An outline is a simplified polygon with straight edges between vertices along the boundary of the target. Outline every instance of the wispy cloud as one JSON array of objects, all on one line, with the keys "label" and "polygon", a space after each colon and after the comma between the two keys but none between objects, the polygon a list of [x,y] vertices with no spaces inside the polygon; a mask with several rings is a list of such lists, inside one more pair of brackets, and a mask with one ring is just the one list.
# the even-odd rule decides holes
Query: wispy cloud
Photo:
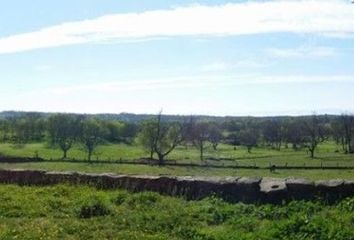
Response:
[{"label": "wispy cloud", "polygon": [[[56,86],[40,91],[46,93],[51,96],[56,95],[62,96],[67,95],[71,95],[81,93],[110,93],[146,91],[153,90],[174,89],[172,90],[190,88],[198,90],[202,88],[235,86],[261,84],[276,84],[299,83],[312,83],[335,82],[354,82],[354,75],[314,75],[310,76],[306,75],[276,75],[276,76],[252,74],[245,74],[234,76],[227,75],[221,76],[212,75],[204,76],[195,76],[173,77],[156,80],[117,81],[89,84],[79,84],[68,86]],[[34,95],[39,94],[36,92],[32,92]]]},{"label": "wispy cloud", "polygon": [[323,47],[319,46],[315,47],[307,46],[302,46],[295,48],[291,49],[279,48],[270,48],[265,51],[270,55],[274,57],[285,58],[314,58],[331,57],[335,55],[337,51],[333,48],[329,47]]},{"label": "wispy cloud", "polygon": [[215,62],[214,62],[207,64],[201,66],[200,69],[203,72],[223,71],[224,71],[228,70],[232,68],[232,65],[228,63],[221,61],[217,61]]},{"label": "wispy cloud", "polygon": [[44,64],[42,65],[38,65],[33,68],[37,71],[43,72],[48,71],[54,68],[52,67],[54,66]]},{"label": "wispy cloud", "polygon": [[340,0],[324,0],[294,1],[281,1],[249,2],[210,6],[195,5],[187,7],[179,7],[168,10],[158,10],[139,13],[116,14],[106,15],[95,19],[73,22],[69,22],[41,29],[37,31],[14,35],[0,38],[0,53],[12,53],[42,48],[46,48],[85,43],[103,43],[109,41],[136,41],[144,39],[152,39],[162,37],[185,36],[221,36],[271,33],[279,32],[308,33],[320,34],[335,37],[354,36],[354,8],[348,1]]}]

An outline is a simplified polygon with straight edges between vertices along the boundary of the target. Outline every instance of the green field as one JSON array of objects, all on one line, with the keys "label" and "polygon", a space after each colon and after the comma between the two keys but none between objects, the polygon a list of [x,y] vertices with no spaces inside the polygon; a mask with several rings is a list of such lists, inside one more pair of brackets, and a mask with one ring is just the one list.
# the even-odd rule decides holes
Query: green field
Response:
[{"label": "green field", "polygon": [[[231,166],[261,166],[266,167],[272,164],[283,166],[286,164],[289,166],[329,166],[354,166],[354,155],[346,154],[337,151],[337,145],[330,143],[326,143],[319,146],[315,159],[309,158],[305,150],[296,151],[284,148],[279,151],[263,147],[253,149],[252,153],[247,153],[247,150],[241,147],[234,151],[233,146],[225,145],[219,145],[217,152],[209,148],[206,152],[206,161],[200,162],[198,152],[194,147],[179,147],[169,156],[168,161],[174,161],[182,163],[190,163],[207,164]],[[233,169],[229,168],[223,169],[208,167],[153,166],[143,165],[115,164],[78,163],[60,162],[34,162],[32,163],[0,163],[0,168],[4,168],[8,169],[15,168],[69,171],[98,172],[109,172],[127,174],[175,175],[230,176],[260,176],[283,177],[304,177],[312,179],[326,179],[335,178],[354,179],[354,170],[293,170],[289,169],[283,170],[276,170],[275,174],[265,169]],[[18,146],[10,144],[0,144],[0,154],[6,156],[32,157],[38,154],[40,158],[48,159],[60,159],[61,155],[60,150],[51,148],[43,143],[36,143]],[[117,160],[121,159],[126,160],[133,161],[149,155],[140,147],[135,145],[113,144],[99,146],[95,154],[95,159],[102,160]],[[69,151],[68,158],[85,160],[86,154],[79,145]]]},{"label": "green field", "polygon": [[188,201],[178,198],[167,197],[148,192],[131,194],[125,191],[103,191],[85,186],[60,185],[48,187],[22,187],[14,185],[0,185],[0,239],[148,239],[196,239],[200,240],[225,239],[310,239],[347,240],[354,239],[354,198],[344,200],[334,205],[328,205],[318,202],[293,202],[279,206],[269,205],[262,205],[230,204],[213,197],[198,201]]},{"label": "green field", "polygon": [[[337,151],[339,147],[332,143],[324,143],[319,146],[314,159],[309,158],[305,149],[296,151],[290,148],[282,148],[280,151],[264,147],[253,148],[252,153],[248,153],[244,147],[239,147],[235,151],[231,145],[221,144],[216,151],[211,148],[207,148],[205,154],[205,161],[216,164],[221,163],[233,165],[237,164],[242,165],[246,165],[269,166],[269,164],[284,165],[284,164],[300,166],[305,164],[308,165],[320,165],[321,163],[326,166],[335,166],[338,164],[342,166],[354,166],[354,155],[346,154]],[[62,153],[60,150],[49,147],[44,143],[35,143],[31,144],[18,145],[10,144],[0,144],[0,154],[4,156],[27,157],[33,157],[37,155],[42,158],[47,159],[61,159]],[[101,160],[135,160],[146,157],[149,155],[145,150],[138,145],[112,144],[106,144],[98,147],[94,154],[94,159]],[[191,163],[200,163],[198,150],[191,146],[188,147],[180,146],[168,156],[167,160],[175,160],[179,162]],[[86,153],[80,146],[76,146],[68,152],[68,158],[73,159],[86,159]],[[226,160],[218,160],[220,159],[228,159]]]}]

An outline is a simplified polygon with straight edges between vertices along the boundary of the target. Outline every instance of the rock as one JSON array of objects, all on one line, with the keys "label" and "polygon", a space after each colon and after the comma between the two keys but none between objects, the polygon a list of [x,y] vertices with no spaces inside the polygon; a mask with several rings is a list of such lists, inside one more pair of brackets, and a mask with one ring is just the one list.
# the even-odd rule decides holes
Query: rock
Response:
[{"label": "rock", "polygon": [[33,170],[14,169],[16,170],[1,170],[0,173],[0,181],[4,183],[15,183],[21,185],[22,185],[43,184],[44,182],[45,171]]},{"label": "rock", "polygon": [[135,175],[116,175],[112,173],[93,174],[74,172],[49,172],[33,170],[0,170],[0,183],[13,183],[23,185],[27,185],[36,184],[40,185],[61,183],[84,184],[91,185],[100,188],[111,189],[120,188],[135,192],[140,191],[152,191],[172,196],[182,196],[188,199],[200,199],[212,195],[216,195],[230,202],[236,202],[255,203],[260,202],[279,203],[285,200],[300,199],[312,199],[319,197],[328,201],[335,201],[350,196],[354,196],[354,181],[346,181],[338,179],[312,182],[305,179],[294,179],[290,178],[285,180],[276,178],[228,177],[193,177],[189,176],[181,177],[159,176]]},{"label": "rock", "polygon": [[330,189],[334,189],[339,187],[344,184],[344,180],[338,179],[334,179],[332,180],[320,180],[315,182],[315,184],[317,188]]},{"label": "rock", "polygon": [[341,199],[346,195],[344,191],[344,180],[338,179],[335,179],[331,180],[324,180],[316,181],[315,184],[316,189],[315,190],[316,193],[320,198],[329,202],[333,202],[337,200]]},{"label": "rock", "polygon": [[185,197],[186,199],[193,200],[201,199],[207,196],[210,196],[216,194],[216,195],[220,195],[221,188],[220,187],[221,183],[220,182],[220,178],[209,178],[211,179],[204,177],[195,177],[188,176],[184,177],[177,177],[176,182],[176,187],[174,191],[177,195]]},{"label": "rock", "polygon": [[287,187],[284,179],[270,178],[263,178],[261,182],[260,183],[260,191],[262,194],[263,199],[265,202],[274,203],[279,203],[283,201],[288,199],[287,192]]},{"label": "rock", "polygon": [[302,200],[302,199],[306,200],[310,200],[315,198],[315,186],[313,181],[310,181],[306,179],[300,179],[288,178],[290,179],[286,179],[285,183],[287,187],[288,195],[289,198],[293,200]]},{"label": "rock", "polygon": [[45,172],[44,177],[44,181],[46,184],[50,184],[67,183],[74,183],[73,179],[76,173],[72,172],[58,172],[53,171],[49,172]]},{"label": "rock", "polygon": [[260,189],[259,184],[261,180],[261,178],[255,177],[242,177],[238,179],[237,179],[236,183],[227,185],[227,189],[224,189],[224,199],[228,201],[235,202],[245,202],[243,203],[259,202],[261,199]]},{"label": "rock", "polygon": [[354,195],[354,181],[344,181],[343,190],[344,194],[345,192],[345,197],[352,196]]}]

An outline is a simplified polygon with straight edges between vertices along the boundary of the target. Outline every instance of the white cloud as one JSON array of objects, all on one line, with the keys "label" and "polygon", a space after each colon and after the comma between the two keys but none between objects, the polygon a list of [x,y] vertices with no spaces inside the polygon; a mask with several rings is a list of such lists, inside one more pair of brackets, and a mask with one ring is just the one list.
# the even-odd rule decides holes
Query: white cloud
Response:
[{"label": "white cloud", "polygon": [[271,48],[266,50],[266,52],[270,55],[274,57],[285,58],[313,58],[330,57],[334,56],[336,54],[336,50],[334,48],[326,47],[319,47],[321,46],[314,47],[302,46],[297,48],[291,49]]},{"label": "white cloud", "polygon": [[37,31],[4,37],[0,38],[0,53],[12,53],[42,48],[46,48],[85,43],[100,43],[110,41],[135,41],[143,39],[152,39],[162,37],[185,36],[216,36],[273,33],[278,32],[307,33],[321,34],[327,36],[354,36],[354,7],[348,1],[340,0],[324,0],[294,1],[275,1],[238,3],[213,6],[194,5],[187,7],[180,7],[168,10],[157,10],[140,13],[112,14],[89,20],[70,22],[41,29]]},{"label": "white cloud", "polygon": [[[216,115],[259,114],[264,115],[279,114],[287,112],[294,114],[303,109],[310,113],[315,110],[320,112],[321,107],[352,110],[353,106],[349,100],[353,99],[350,91],[314,91],[313,86],[321,88],[325,85],[320,83],[334,83],[330,86],[337,86],[337,83],[354,83],[354,75],[315,75],[311,76],[299,75],[278,75],[274,76],[257,74],[233,75],[218,76],[209,74],[204,76],[167,77],[163,79],[125,81],[121,80],[88,84],[83,83],[79,84],[57,86],[53,85],[45,89],[41,88],[36,90],[13,93],[4,93],[4,99],[8,100],[0,102],[0,108],[25,110],[75,112],[118,112],[157,113],[162,107],[165,113],[184,114],[212,114]],[[246,90],[251,88],[256,91],[261,89],[258,94],[248,94]],[[264,89],[264,94],[259,93]],[[283,96],[283,91],[287,91]],[[275,84],[270,86],[266,84]]]},{"label": "white cloud", "polygon": [[260,68],[265,67],[270,65],[272,64],[268,61],[267,63],[265,59],[260,59],[256,60],[252,59],[242,59],[244,60],[239,60],[234,62],[218,61],[217,61],[207,64],[201,66],[200,69],[201,72],[208,72],[225,71],[235,69],[243,69],[256,68]]}]

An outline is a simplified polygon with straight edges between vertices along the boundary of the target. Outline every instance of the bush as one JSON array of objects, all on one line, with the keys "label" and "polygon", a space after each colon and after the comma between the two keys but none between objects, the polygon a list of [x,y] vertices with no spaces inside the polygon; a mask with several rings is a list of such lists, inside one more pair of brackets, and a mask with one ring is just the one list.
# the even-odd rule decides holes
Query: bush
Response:
[{"label": "bush", "polygon": [[81,218],[89,218],[94,217],[103,216],[111,214],[111,209],[109,199],[101,195],[93,195],[84,199],[78,212],[78,216]]},{"label": "bush", "polygon": [[123,204],[127,199],[128,198],[128,194],[124,192],[119,192],[112,201],[113,201],[114,204],[119,205]]},{"label": "bush", "polygon": [[141,192],[143,193],[138,193],[133,195],[128,201],[128,204],[132,206],[140,206],[147,207],[152,205],[159,201],[160,197],[160,195],[156,193],[150,192]]},{"label": "bush", "polygon": [[354,212],[354,198],[347,198],[343,200],[339,205],[339,209],[344,211],[353,212]]},{"label": "bush", "polygon": [[196,240],[214,240],[214,238],[206,234],[202,233],[198,230],[194,228],[190,227],[182,227],[184,228],[180,228],[175,231],[175,234],[183,239]]}]

